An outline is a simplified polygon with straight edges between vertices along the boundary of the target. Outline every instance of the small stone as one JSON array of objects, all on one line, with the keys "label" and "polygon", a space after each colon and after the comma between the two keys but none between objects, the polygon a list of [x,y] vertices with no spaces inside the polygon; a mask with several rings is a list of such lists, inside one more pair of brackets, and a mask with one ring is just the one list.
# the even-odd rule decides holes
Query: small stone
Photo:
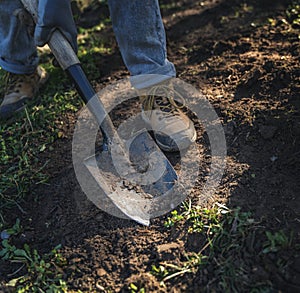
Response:
[{"label": "small stone", "polygon": [[170,251],[174,249],[178,249],[183,245],[180,243],[170,242],[172,243],[162,244],[157,246],[157,251],[159,252],[163,252]]},{"label": "small stone", "polygon": [[274,162],[278,159],[278,157],[273,155],[270,159],[273,163]]},{"label": "small stone", "polygon": [[96,271],[97,276],[101,277],[107,274],[107,272],[102,268],[98,268]]}]

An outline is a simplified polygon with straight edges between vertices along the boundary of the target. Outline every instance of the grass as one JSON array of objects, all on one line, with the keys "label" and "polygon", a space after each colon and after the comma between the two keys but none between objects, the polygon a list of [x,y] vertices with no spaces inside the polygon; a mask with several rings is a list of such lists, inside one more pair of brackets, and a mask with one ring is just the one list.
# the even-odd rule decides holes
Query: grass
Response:
[{"label": "grass", "polygon": [[[199,243],[200,250],[196,252],[185,251],[183,255],[183,260],[175,263],[163,261],[162,263],[152,265],[151,273],[160,281],[161,286],[166,287],[169,280],[176,278],[181,278],[188,274],[197,282],[205,277],[210,266],[214,266],[214,271],[210,273],[210,277],[209,286],[216,288],[221,292],[271,292],[274,290],[273,285],[268,279],[262,279],[254,283],[250,276],[253,272],[250,264],[253,257],[257,259],[257,263],[263,263],[263,259],[268,255],[273,253],[277,253],[277,260],[276,265],[279,271],[283,271],[286,264],[285,258],[281,257],[280,252],[285,252],[296,248],[294,243],[292,234],[288,235],[283,231],[265,231],[261,223],[255,221],[250,212],[243,212],[238,208],[231,210],[221,204],[217,204],[212,208],[208,209],[197,206],[192,206],[191,202],[185,202],[181,208],[181,212],[173,211],[165,223],[165,227],[169,229],[187,230],[187,234],[196,234],[201,235],[203,240]],[[257,239],[266,239],[263,243],[257,242]],[[202,288],[206,292],[210,292],[210,288]]]},{"label": "grass", "polygon": [[[61,71],[48,64],[45,66],[51,75],[49,83],[40,97],[40,101],[38,105],[34,104],[28,105],[24,112],[20,113],[13,123],[9,124],[2,123],[0,126],[0,170],[1,174],[0,185],[0,215],[2,215],[0,221],[0,227],[4,226],[5,220],[1,211],[15,204],[20,204],[26,195],[30,190],[32,185],[44,183],[47,181],[47,177],[43,171],[47,165],[47,161],[45,162],[40,160],[39,155],[44,152],[50,152],[54,141],[60,139],[61,133],[60,128],[64,115],[68,112],[75,113],[79,108],[81,103],[76,96],[75,91],[71,88],[68,90],[65,89],[66,78]],[[0,71],[0,75],[3,75],[3,71]]]},{"label": "grass", "polygon": [[[19,232],[17,228],[21,224],[18,222],[11,228],[7,228],[8,223],[6,217],[12,207],[17,207],[22,211],[22,203],[31,191],[33,186],[46,183],[48,178],[47,174],[45,171],[48,162],[40,159],[41,152],[51,152],[52,144],[61,137],[59,125],[62,117],[68,112],[76,113],[81,103],[77,98],[73,89],[66,90],[63,84],[67,79],[61,71],[49,64],[45,64],[51,75],[48,85],[42,95],[38,105],[28,105],[24,112],[19,114],[16,120],[11,124],[0,124],[0,170],[1,174],[0,183],[0,232],[5,228],[10,238],[2,241],[1,246],[0,257],[4,260],[20,265],[15,274],[25,272],[20,276],[11,279],[7,285],[15,287],[15,292],[67,292],[65,281],[62,280],[62,276],[57,269],[62,259],[55,247],[50,253],[41,255],[27,244],[22,247],[17,247],[11,243],[11,239],[18,236]],[[4,74],[0,70],[0,75]]]},{"label": "grass", "polygon": [[[62,280],[61,268],[66,265],[66,261],[58,251],[59,245],[46,254],[40,255],[36,249],[32,249],[26,242],[22,248],[17,248],[13,243],[14,239],[21,235],[22,229],[19,218],[17,219],[15,224],[10,228],[2,231],[1,236],[2,240],[0,253],[0,257],[4,260],[10,262],[17,269],[9,275],[11,279],[7,282],[6,286],[14,288],[15,292],[19,293],[32,292],[46,292],[50,293],[67,292],[67,287],[66,282]],[[25,270],[25,273],[17,277],[13,277],[20,272]]]},{"label": "grass", "polygon": [[[10,241],[19,234],[15,232],[16,226],[9,228],[7,217],[11,209],[17,207],[23,212],[22,203],[32,191],[33,187],[40,184],[47,184],[48,177],[47,170],[48,161],[41,158],[41,154],[53,151],[53,143],[63,138],[62,127],[66,113],[74,115],[81,107],[82,103],[66,76],[59,68],[55,68],[49,60],[42,65],[49,71],[50,77],[46,87],[40,93],[39,100],[28,104],[24,111],[18,114],[11,124],[1,123],[0,130],[0,233],[4,229],[11,235],[11,239],[4,239],[1,244],[0,258],[7,261],[20,264],[20,271],[17,270],[16,275],[23,273],[22,275],[12,279],[7,285],[15,287],[16,292],[67,292],[66,285],[58,271],[58,262],[63,260],[55,247],[50,253],[41,255],[27,244],[22,247],[15,247]],[[1,88],[4,88],[4,72],[0,69]]]}]

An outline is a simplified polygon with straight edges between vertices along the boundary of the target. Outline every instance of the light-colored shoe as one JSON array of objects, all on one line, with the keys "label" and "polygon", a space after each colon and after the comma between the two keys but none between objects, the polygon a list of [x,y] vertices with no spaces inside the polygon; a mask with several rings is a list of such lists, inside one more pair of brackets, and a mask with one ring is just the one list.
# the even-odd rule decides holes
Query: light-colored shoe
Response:
[{"label": "light-colored shoe", "polygon": [[157,95],[155,94],[156,90],[154,90],[153,94],[142,96],[140,99],[142,103],[142,116],[145,122],[149,124],[154,133],[154,136],[160,148],[165,151],[170,152],[183,150],[187,148],[196,141],[197,136],[194,124],[184,112],[184,101],[182,97],[179,103],[173,99],[174,91],[168,87],[163,85],[164,86],[160,86],[159,91],[163,90],[166,94],[165,96]]},{"label": "light-colored shoe", "polygon": [[21,110],[25,107],[27,101],[33,98],[41,86],[45,83],[48,78],[48,74],[46,72],[42,67],[38,67],[34,73],[30,74],[15,74],[7,72],[5,79],[5,92],[3,100],[0,106],[0,119],[8,119],[12,117],[15,113]]}]

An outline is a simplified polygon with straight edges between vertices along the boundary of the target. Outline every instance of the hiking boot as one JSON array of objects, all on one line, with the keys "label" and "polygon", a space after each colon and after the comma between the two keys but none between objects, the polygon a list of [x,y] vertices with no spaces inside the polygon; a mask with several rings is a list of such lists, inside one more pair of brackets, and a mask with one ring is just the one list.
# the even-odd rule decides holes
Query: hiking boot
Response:
[{"label": "hiking boot", "polygon": [[48,77],[47,73],[42,67],[38,67],[34,73],[30,74],[15,74],[7,72],[5,77],[6,87],[4,97],[2,102],[0,106],[0,119],[6,119],[10,118],[17,112],[21,110],[25,107],[27,101],[35,96],[38,90],[46,81]]},{"label": "hiking boot", "polygon": [[180,103],[174,100],[172,96],[171,97],[173,90],[166,86],[159,86],[161,91],[162,87],[168,97],[152,94],[141,97],[142,107],[142,116],[145,122],[149,124],[154,133],[154,136],[160,148],[165,151],[170,152],[179,151],[188,148],[191,144],[195,142],[197,135],[193,123],[184,112],[184,101],[182,97],[180,97]]}]

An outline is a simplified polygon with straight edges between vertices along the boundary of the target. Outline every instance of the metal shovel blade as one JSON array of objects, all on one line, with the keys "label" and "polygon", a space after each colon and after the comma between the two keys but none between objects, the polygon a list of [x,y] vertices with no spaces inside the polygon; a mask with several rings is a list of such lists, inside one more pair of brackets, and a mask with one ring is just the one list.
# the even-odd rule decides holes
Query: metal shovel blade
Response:
[{"label": "metal shovel blade", "polygon": [[[103,151],[84,160],[84,164],[105,195],[110,199],[110,206],[106,205],[105,209],[107,212],[114,211],[116,207],[122,213],[121,217],[132,219],[144,225],[149,225],[151,216],[151,203],[153,198],[163,195],[168,191],[173,188],[177,180],[177,175],[172,165],[159,148],[145,128],[124,144],[128,147],[129,158],[135,171],[126,173],[119,164],[119,160],[115,158],[113,152]],[[101,203],[97,204],[97,200],[92,200],[99,208],[103,208]]]}]

